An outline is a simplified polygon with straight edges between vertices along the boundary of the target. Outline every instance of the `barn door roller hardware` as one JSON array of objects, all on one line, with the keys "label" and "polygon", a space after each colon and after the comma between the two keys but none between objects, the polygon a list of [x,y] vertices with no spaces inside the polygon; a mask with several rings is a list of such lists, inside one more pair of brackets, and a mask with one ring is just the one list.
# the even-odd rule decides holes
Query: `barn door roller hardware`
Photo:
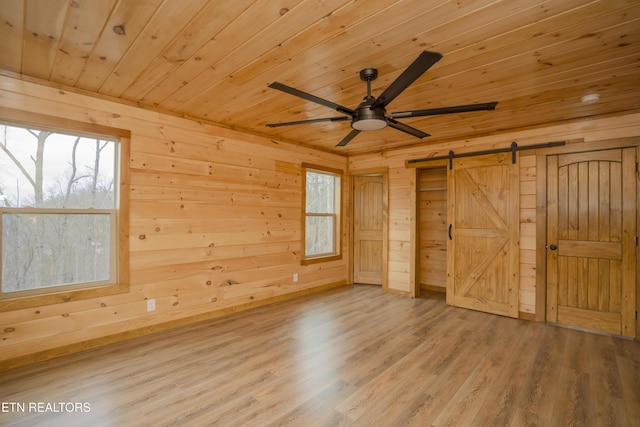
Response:
[{"label": "barn door roller hardware", "polygon": [[413,165],[426,162],[440,160],[449,160],[449,168],[453,170],[453,159],[458,158],[475,156],[507,152],[512,152],[512,163],[516,164],[516,152],[526,150],[532,149],[556,147],[565,145],[566,141],[556,141],[558,142],[553,142],[523,146],[518,146],[516,142],[512,142],[511,147],[500,148],[488,150],[457,154],[450,150],[448,156],[441,156],[417,159],[412,159],[407,161],[407,165]]}]

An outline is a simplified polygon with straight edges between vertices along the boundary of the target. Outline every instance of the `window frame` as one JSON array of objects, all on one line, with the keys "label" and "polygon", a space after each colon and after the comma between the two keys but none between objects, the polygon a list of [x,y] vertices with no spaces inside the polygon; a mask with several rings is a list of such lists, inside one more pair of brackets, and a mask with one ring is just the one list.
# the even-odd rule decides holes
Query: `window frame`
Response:
[{"label": "window frame", "polygon": [[[110,236],[116,240],[110,246],[111,263],[110,268],[110,280],[102,281],[78,283],[3,293],[0,287],[0,312],[47,305],[125,293],[129,291],[129,164],[130,131],[99,125],[52,117],[40,114],[8,109],[3,109],[0,119],[0,123],[12,126],[50,131],[64,134],[108,140],[115,142],[114,189],[115,205],[113,209],[85,209],[25,208],[2,208],[2,212],[16,213],[57,214],[73,213],[90,214],[102,214],[109,213],[112,226]],[[0,270],[2,265],[0,260]]]},{"label": "window frame", "polygon": [[[314,164],[306,163],[302,163],[302,250],[301,265],[305,265],[342,259],[342,217],[341,213],[342,207],[342,196],[343,174],[342,170],[336,169]],[[335,179],[334,184],[334,213],[308,213],[306,209],[307,203],[307,171],[328,175],[332,175]],[[333,217],[334,230],[333,238],[334,252],[329,254],[311,255],[306,255],[306,239],[307,235],[306,222],[308,216],[317,217]]]}]

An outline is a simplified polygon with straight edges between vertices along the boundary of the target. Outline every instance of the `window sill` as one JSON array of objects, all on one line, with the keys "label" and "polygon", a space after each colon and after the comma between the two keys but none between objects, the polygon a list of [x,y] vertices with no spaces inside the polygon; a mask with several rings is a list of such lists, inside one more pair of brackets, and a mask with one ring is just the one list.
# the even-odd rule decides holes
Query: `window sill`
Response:
[{"label": "window sill", "polygon": [[313,258],[309,258],[303,259],[300,261],[301,265],[309,265],[318,263],[325,262],[333,261],[342,259],[342,255],[330,255],[328,256],[322,256]]},{"label": "window sill", "polygon": [[7,297],[5,293],[4,299],[0,299],[0,312],[5,312],[62,303],[101,297],[125,293],[129,291],[129,284],[116,284],[97,287],[63,291],[54,293],[25,296]]}]

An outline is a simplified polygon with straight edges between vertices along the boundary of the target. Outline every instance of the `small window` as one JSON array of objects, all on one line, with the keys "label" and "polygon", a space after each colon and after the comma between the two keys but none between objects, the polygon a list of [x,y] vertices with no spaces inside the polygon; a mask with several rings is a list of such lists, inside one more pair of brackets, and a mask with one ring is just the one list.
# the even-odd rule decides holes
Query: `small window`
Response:
[{"label": "small window", "polygon": [[303,183],[305,204],[304,215],[304,250],[303,263],[307,263],[340,258],[340,209],[341,187],[341,171],[338,171],[311,165],[303,165]]},{"label": "small window", "polygon": [[112,137],[82,135],[31,127],[23,127],[0,123],[0,251],[1,255],[0,298],[10,298],[117,284],[119,182],[119,143]]}]

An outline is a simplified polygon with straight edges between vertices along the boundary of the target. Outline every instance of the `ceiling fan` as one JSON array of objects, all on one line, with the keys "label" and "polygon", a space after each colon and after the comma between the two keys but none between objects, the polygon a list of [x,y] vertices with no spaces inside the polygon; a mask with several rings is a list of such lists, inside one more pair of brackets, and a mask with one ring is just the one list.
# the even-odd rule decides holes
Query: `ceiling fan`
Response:
[{"label": "ceiling fan", "polygon": [[371,95],[371,82],[377,78],[379,72],[374,68],[366,68],[360,71],[360,79],[367,82],[367,94],[355,110],[340,105],[277,82],[270,83],[269,87],[330,108],[345,115],[336,117],[322,118],[298,121],[266,124],[270,127],[275,127],[322,122],[334,122],[351,120],[352,131],[336,145],[343,147],[362,131],[369,131],[382,129],[388,126],[419,138],[431,136],[426,133],[396,120],[398,118],[417,117],[468,112],[486,110],[494,110],[498,102],[492,102],[426,109],[387,113],[385,107],[432,66],[442,58],[442,54],[425,50],[395,80],[376,98]]}]

